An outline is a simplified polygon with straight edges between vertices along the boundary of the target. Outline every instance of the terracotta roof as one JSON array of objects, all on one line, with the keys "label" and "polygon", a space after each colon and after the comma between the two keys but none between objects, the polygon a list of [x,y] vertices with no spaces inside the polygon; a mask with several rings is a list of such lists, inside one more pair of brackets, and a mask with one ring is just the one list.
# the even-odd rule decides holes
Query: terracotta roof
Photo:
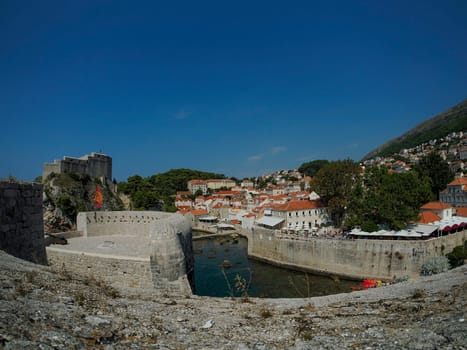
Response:
[{"label": "terracotta roof", "polygon": [[463,177],[459,178],[458,178],[449,183],[448,186],[462,186],[467,185],[467,178]]},{"label": "terracotta roof", "polygon": [[215,193],[215,195],[220,196],[235,195],[239,195],[245,193],[242,191],[233,191],[222,190],[224,191],[219,191]]},{"label": "terracotta roof", "polygon": [[209,179],[205,181],[208,182],[212,182],[210,183],[217,182],[225,182],[234,183],[236,182],[230,179]]},{"label": "terracotta roof", "polygon": [[419,217],[419,221],[418,222],[422,224],[426,224],[433,223],[433,222],[441,220],[441,218],[433,212],[431,211],[425,211],[421,213]]},{"label": "terracotta roof", "polygon": [[286,194],[281,194],[279,195],[271,196],[269,197],[273,200],[281,200],[286,198],[289,196]]},{"label": "terracotta roof", "polygon": [[191,206],[178,205],[178,207],[176,204],[176,207],[180,210],[190,210],[191,208]]},{"label": "terracotta roof", "polygon": [[421,209],[426,210],[440,210],[452,208],[450,205],[440,202],[429,202],[421,207]]},{"label": "terracotta roof", "polygon": [[208,214],[208,211],[203,209],[198,209],[200,210],[193,210],[189,211],[195,216],[206,215]]},{"label": "terracotta roof", "polygon": [[276,210],[281,211],[296,211],[309,209],[313,209],[322,207],[321,203],[317,201],[303,200],[293,200],[277,207]]},{"label": "terracotta roof", "polygon": [[463,217],[467,217],[467,207],[457,207],[455,208],[456,212],[456,215],[459,216]]},{"label": "terracotta roof", "polygon": [[195,180],[190,180],[189,183],[194,184],[205,184],[206,182],[205,180],[201,180],[193,179]]}]

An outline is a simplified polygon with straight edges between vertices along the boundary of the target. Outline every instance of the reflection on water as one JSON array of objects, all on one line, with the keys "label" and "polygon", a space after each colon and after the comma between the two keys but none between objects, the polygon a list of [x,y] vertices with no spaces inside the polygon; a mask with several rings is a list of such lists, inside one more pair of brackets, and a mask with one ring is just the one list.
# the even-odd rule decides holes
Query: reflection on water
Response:
[{"label": "reflection on water", "polygon": [[[215,238],[192,241],[195,255],[195,283],[197,295],[225,297],[230,295],[229,284],[235,296],[239,296],[235,287],[235,277],[238,275],[250,282],[248,294],[254,297],[287,298],[306,297],[334,294],[351,291],[351,286],[359,285],[359,281],[351,281],[332,276],[319,276],[277,267],[248,258],[247,253],[247,241],[244,237],[234,240],[229,237]],[[221,268],[224,262],[225,268]]]}]

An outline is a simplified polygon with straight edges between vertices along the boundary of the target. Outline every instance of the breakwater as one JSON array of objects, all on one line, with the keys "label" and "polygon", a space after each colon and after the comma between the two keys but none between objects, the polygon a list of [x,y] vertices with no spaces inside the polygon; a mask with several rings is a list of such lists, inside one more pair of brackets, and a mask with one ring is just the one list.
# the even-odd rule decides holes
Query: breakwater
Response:
[{"label": "breakwater", "polygon": [[270,230],[254,228],[254,231],[244,229],[241,233],[248,238],[248,255],[263,261],[285,267],[325,274],[334,274],[355,279],[370,278],[388,280],[405,275],[411,277],[419,276],[421,266],[430,258],[447,254],[456,246],[464,244],[467,237],[467,231],[463,231],[433,239],[408,241],[404,240],[342,239],[311,238],[307,239],[296,239],[292,236],[279,236]]}]

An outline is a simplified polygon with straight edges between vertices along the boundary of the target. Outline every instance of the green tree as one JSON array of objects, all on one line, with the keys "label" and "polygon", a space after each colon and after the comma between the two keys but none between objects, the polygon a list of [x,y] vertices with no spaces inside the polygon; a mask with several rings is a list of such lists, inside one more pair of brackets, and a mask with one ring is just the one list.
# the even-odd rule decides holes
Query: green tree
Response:
[{"label": "green tree", "polygon": [[433,152],[428,155],[421,158],[418,164],[414,166],[414,170],[418,172],[422,176],[428,176],[431,180],[431,190],[437,199],[439,199],[439,192],[445,189],[448,183],[454,179],[454,175],[451,171],[448,164],[441,157],[437,152]]},{"label": "green tree", "polygon": [[298,171],[306,176],[314,177],[318,172],[318,171],[326,165],[329,164],[329,160],[315,160],[305,163],[303,163],[298,169]]},{"label": "green tree", "polygon": [[323,166],[317,173],[312,182],[312,189],[320,195],[322,202],[331,210],[331,217],[336,225],[341,225],[346,209],[350,202],[353,190],[359,179],[360,175],[360,168],[358,164],[348,158],[347,160],[340,160],[331,162]]},{"label": "green tree", "polygon": [[430,187],[431,182],[427,176],[421,176],[416,172],[409,172],[390,174],[386,168],[374,166],[367,169],[357,185],[354,188],[348,210],[347,214],[346,225],[353,226],[359,225],[363,230],[371,232],[378,230],[379,225],[390,229],[399,230],[405,228],[409,222],[417,219],[420,206],[432,199],[432,195]]},{"label": "green tree", "polygon": [[118,187],[120,191],[130,196],[132,207],[136,209],[145,210],[158,210],[175,211],[174,198],[177,191],[186,191],[188,181],[194,179],[214,179],[218,178],[222,179],[226,177],[221,174],[200,171],[188,169],[172,169],[167,172],[150,176],[146,178],[136,175],[130,177],[127,182],[119,183]]}]

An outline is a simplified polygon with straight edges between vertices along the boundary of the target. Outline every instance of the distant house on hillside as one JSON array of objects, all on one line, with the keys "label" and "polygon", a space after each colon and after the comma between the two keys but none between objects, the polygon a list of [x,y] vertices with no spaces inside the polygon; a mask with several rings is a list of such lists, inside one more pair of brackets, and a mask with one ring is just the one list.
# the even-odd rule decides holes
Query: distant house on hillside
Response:
[{"label": "distant house on hillside", "polygon": [[205,195],[207,192],[207,184],[205,180],[201,180],[196,179],[188,181],[188,190],[193,194],[194,194],[199,190]]},{"label": "distant house on hillside", "polygon": [[43,170],[42,177],[43,181],[52,173],[59,174],[68,172],[71,173],[76,173],[89,176],[95,178],[104,178],[110,181],[112,180],[112,158],[104,154],[96,153],[93,152],[89,155],[85,155],[79,158],[69,157],[65,156],[62,160],[56,160],[52,163],[45,163],[43,166]]},{"label": "distant house on hillside", "polygon": [[225,188],[230,189],[236,186],[235,180],[227,179],[212,179],[206,180],[195,179],[188,181],[188,189],[193,195],[196,191],[201,190],[204,196],[208,191],[208,189],[214,191],[219,190]]},{"label": "distant house on hillside", "polygon": [[[432,214],[435,214],[438,218],[442,220],[451,218],[453,215],[453,210],[452,206],[449,205],[444,203],[438,202],[429,202],[421,207],[420,210],[422,218],[424,218],[427,222],[431,216],[431,220],[435,218]],[[433,220],[436,221],[438,220]]]},{"label": "distant house on hillside", "polygon": [[462,177],[454,180],[446,186],[448,187],[439,193],[440,202],[456,207],[457,205],[462,207],[467,206],[467,178]]}]

